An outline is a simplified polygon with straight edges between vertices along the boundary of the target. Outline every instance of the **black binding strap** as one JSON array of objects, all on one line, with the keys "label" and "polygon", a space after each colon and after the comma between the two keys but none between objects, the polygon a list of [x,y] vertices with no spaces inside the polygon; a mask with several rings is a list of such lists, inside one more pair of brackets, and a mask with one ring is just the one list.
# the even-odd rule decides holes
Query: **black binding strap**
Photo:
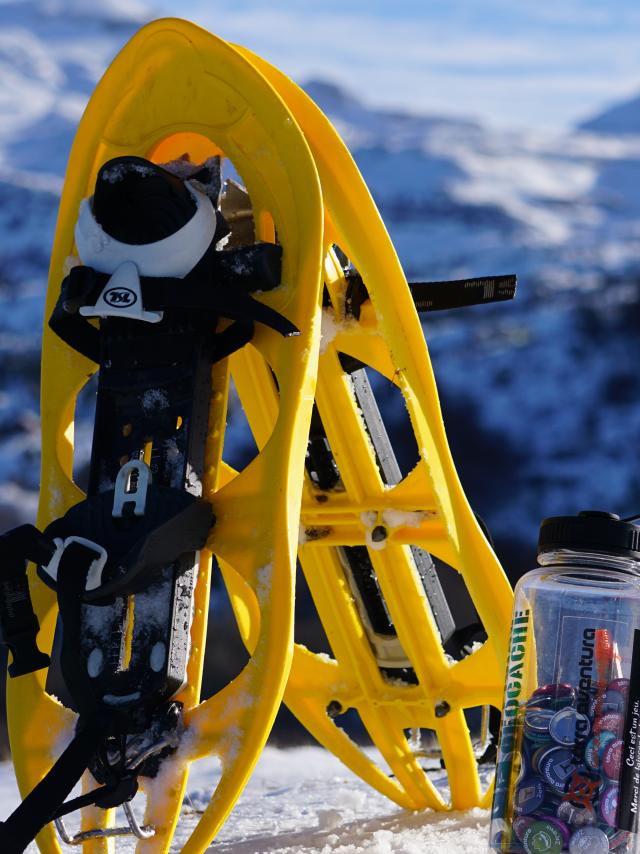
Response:
[{"label": "black binding strap", "polygon": [[498,275],[500,276],[482,277],[445,281],[423,282],[410,282],[409,287],[418,312],[444,310],[512,299],[515,295],[517,282],[516,275]]},{"label": "black binding strap", "polygon": [[108,785],[101,786],[83,795],[77,797],[69,801],[65,801],[52,817],[52,820],[63,817],[86,807],[93,805],[105,810],[117,807],[132,800],[138,792],[138,783],[135,775],[131,774],[118,781]]},{"label": "black binding strap", "polygon": [[27,796],[8,819],[0,825],[0,850],[5,854],[21,854],[38,833],[51,821],[58,816],[65,799],[79,780],[87,768],[91,758],[98,748],[104,736],[104,729],[99,721],[85,722],[83,726],[79,726],[73,739],[46,775]]},{"label": "black binding strap", "polygon": [[[299,335],[297,327],[269,306],[253,298],[251,292],[272,290],[280,281],[281,246],[261,242],[252,246],[226,251],[210,251],[187,276],[181,279],[165,277],[140,277],[143,304],[146,310],[206,313],[227,318],[236,322],[221,333],[222,340],[216,342],[216,358],[220,359],[247,343],[252,337],[255,322],[259,322],[286,336]],[[95,362],[100,362],[100,331],[78,312],[80,307],[95,305],[110,277],[84,265],[73,268],[62,283],[61,294],[49,322],[51,329],[73,348]]]},{"label": "black binding strap", "polygon": [[49,666],[49,656],[38,649],[36,639],[40,626],[32,606],[27,577],[27,559],[39,564],[47,564],[55,551],[55,544],[32,525],[23,525],[0,536],[0,640],[8,646],[12,654],[12,662],[9,666],[9,675],[14,678]]},{"label": "black binding strap", "polygon": [[[512,299],[516,294],[517,278],[514,274],[428,282],[409,282],[409,288],[418,313],[452,309]],[[361,275],[353,268],[348,268],[345,272],[347,286],[345,298],[346,311],[358,320],[362,305],[370,297]]]}]

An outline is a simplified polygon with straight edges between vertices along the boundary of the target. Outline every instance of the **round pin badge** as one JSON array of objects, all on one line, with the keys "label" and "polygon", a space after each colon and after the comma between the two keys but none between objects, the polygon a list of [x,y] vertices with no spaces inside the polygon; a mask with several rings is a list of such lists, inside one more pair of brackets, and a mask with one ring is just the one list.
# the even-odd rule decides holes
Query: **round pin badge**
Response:
[{"label": "round pin badge", "polygon": [[623,713],[626,705],[626,694],[618,690],[612,688],[608,688],[603,695],[602,704],[602,713]]},{"label": "round pin badge", "polygon": [[569,850],[570,854],[607,854],[610,850],[609,841],[605,833],[597,827],[582,827],[574,833],[571,838],[569,844]]},{"label": "round pin badge", "polygon": [[574,696],[570,694],[562,694],[558,695],[552,694],[540,694],[534,697],[531,697],[527,703],[527,707],[535,707],[557,711],[561,709],[574,706]]},{"label": "round pin badge", "polygon": [[607,744],[602,752],[601,761],[602,770],[609,780],[619,780],[622,759],[623,741],[620,739],[615,739]]},{"label": "round pin badge", "polygon": [[561,747],[556,747],[548,750],[541,758],[539,762],[540,772],[544,780],[551,788],[560,793],[565,793],[570,779],[577,766],[571,750]]},{"label": "round pin badge", "polygon": [[514,797],[514,810],[519,815],[528,815],[534,812],[543,802],[545,798],[545,787],[543,781],[537,777],[530,776],[523,779],[518,785]]},{"label": "round pin badge", "polygon": [[549,732],[553,740],[559,744],[567,746],[573,745],[578,741],[584,741],[589,734],[590,724],[588,717],[578,712],[573,708],[566,708],[557,712],[552,718],[549,724]]},{"label": "round pin badge", "polygon": [[538,808],[535,813],[535,816],[546,819],[550,817],[557,818],[557,811],[560,803],[557,797],[546,788],[545,798],[542,804]]},{"label": "round pin badge", "polygon": [[491,843],[491,850],[501,851],[508,850],[508,845],[510,841],[509,835],[503,830],[500,830],[494,834]]},{"label": "round pin badge", "polygon": [[550,695],[556,697],[568,697],[575,698],[576,692],[574,686],[568,683],[550,683],[538,687],[530,696],[530,700],[540,696]]},{"label": "round pin badge", "polygon": [[618,786],[613,784],[606,787],[602,792],[600,797],[598,806],[601,817],[610,827],[615,827],[618,807]]},{"label": "round pin badge", "polygon": [[596,718],[593,724],[592,731],[594,735],[605,732],[613,732],[618,738],[622,735],[624,727],[624,716],[620,713],[607,713]]},{"label": "round pin badge", "polygon": [[632,836],[630,832],[623,830],[618,830],[614,828],[608,827],[603,830],[608,838],[610,850],[612,851],[616,851],[631,842]]},{"label": "round pin badge", "polygon": [[535,749],[531,756],[531,769],[533,773],[538,774],[540,773],[539,763],[541,759],[549,749],[554,749],[557,745],[553,742],[549,742],[547,741]]},{"label": "round pin badge", "polygon": [[527,828],[523,836],[522,843],[527,854],[559,854],[562,850],[564,842],[562,834],[559,830],[552,822],[545,820],[536,821]]},{"label": "round pin badge", "polygon": [[556,813],[557,817],[570,826],[575,829],[581,827],[595,824],[597,820],[595,809],[589,802],[577,801],[563,800],[558,807]]},{"label": "round pin badge", "polygon": [[528,827],[530,827],[534,822],[536,820],[529,816],[522,815],[517,817],[513,820],[512,826],[513,832],[518,840],[522,842],[523,837]]},{"label": "round pin badge", "polygon": [[526,734],[534,736],[539,735],[544,735],[548,738],[550,720],[554,717],[555,712],[550,709],[546,709],[535,706],[527,709],[524,719],[524,730]]},{"label": "round pin badge", "polygon": [[601,732],[603,733],[592,736],[585,746],[584,755],[585,764],[592,770],[600,771],[601,761],[602,754],[606,747],[609,743],[616,740],[616,736],[610,732]]},{"label": "round pin badge", "polygon": [[563,849],[568,846],[572,832],[568,825],[560,819],[555,816],[551,816],[544,819],[554,825],[559,831],[563,840]]},{"label": "round pin badge", "polygon": [[611,681],[607,686],[607,690],[613,690],[618,691],[624,695],[625,699],[627,698],[629,691],[630,684],[630,680],[626,678],[619,678]]},{"label": "round pin badge", "polygon": [[554,744],[548,731],[535,733],[536,732],[531,732],[525,729],[523,734],[530,747],[534,750],[538,747],[547,745],[548,746]]}]

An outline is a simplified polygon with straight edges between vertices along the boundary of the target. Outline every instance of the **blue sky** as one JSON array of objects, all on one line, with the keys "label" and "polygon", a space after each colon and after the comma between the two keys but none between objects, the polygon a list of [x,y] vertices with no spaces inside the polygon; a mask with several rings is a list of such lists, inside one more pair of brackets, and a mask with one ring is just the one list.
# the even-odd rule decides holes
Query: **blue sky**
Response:
[{"label": "blue sky", "polygon": [[385,0],[272,0],[268,4],[243,0],[152,0],[155,9],[190,18],[225,37],[239,42],[257,51],[299,80],[319,77],[343,84],[369,103],[405,107],[417,112],[431,111],[478,116],[491,124],[556,128],[567,127],[614,102],[640,93],[640,2],[629,0],[596,3],[591,0],[511,0]]}]

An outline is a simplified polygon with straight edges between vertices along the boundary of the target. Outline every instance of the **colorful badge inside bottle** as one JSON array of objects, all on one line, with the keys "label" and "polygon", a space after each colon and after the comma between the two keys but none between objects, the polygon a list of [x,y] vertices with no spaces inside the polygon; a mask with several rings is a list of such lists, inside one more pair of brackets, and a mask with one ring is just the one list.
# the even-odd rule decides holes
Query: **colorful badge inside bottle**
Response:
[{"label": "colorful badge inside bottle", "polygon": [[612,514],[590,511],[571,517],[553,517],[542,522],[538,548],[539,567],[526,575],[517,584],[491,825],[490,849],[507,854],[538,854],[544,852],[579,854],[635,854],[640,848],[638,817],[640,789],[640,538],[640,527]]}]

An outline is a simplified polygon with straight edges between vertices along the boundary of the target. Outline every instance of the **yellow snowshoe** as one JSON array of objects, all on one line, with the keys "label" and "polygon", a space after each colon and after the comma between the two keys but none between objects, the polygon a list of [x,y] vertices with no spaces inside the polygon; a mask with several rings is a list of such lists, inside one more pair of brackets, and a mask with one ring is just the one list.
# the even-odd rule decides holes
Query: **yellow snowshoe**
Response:
[{"label": "yellow snowshoe", "polygon": [[[35,832],[41,852],[61,852],[57,830],[92,854],[114,850],[110,836],[135,835],[139,854],[168,852],[180,812],[190,761],[213,753],[220,757],[223,772],[209,804],[182,851],[204,852],[240,794],[269,732],[286,683],[292,655],[293,588],[306,441],[314,395],[320,330],[319,305],[323,226],[319,180],[308,146],[283,102],[250,63],[225,42],[187,22],[167,18],[144,27],[113,61],[87,106],[71,152],[51,261],[42,362],[42,473],[38,528],[26,526],[0,538],[6,596],[0,607],[3,638],[13,652],[7,696],[11,747],[23,804],[0,828],[3,854],[21,852]],[[243,672],[220,692],[200,703],[212,552],[218,557],[252,609],[252,655]],[[245,346],[276,381],[279,393],[270,410],[269,436],[257,457],[238,475],[222,471],[229,375],[227,354]],[[229,158],[247,184],[258,243],[224,249],[226,225],[217,203],[219,158]],[[73,482],[74,412],[79,392],[98,370],[98,393],[87,495]],[[82,827],[76,836],[64,825],[65,814],[82,806]],[[130,803],[139,785],[147,798],[143,821],[137,820]],[[64,805],[64,799],[84,770],[84,795]],[[115,827],[113,808],[124,806],[129,826]],[[62,622],[61,649],[54,649],[54,634]]]},{"label": "yellow snowshoe", "polygon": [[[425,308],[450,307],[513,296],[514,277],[416,285],[411,292],[378,211],[351,156],[331,124],[313,102],[283,74],[252,53],[240,48],[282,97],[306,136],[320,174],[325,212],[325,237],[323,335],[304,486],[299,559],[333,655],[317,654],[297,644],[284,701],[311,733],[367,782],[405,808],[463,809],[491,803],[478,774],[478,760],[487,752],[491,738],[486,726],[490,709],[501,708],[512,596],[508,582],[464,495],[448,447],[429,358],[414,302]],[[256,352],[247,348],[232,355],[231,369],[258,446],[264,448],[277,410],[278,394],[267,367]],[[394,387],[409,414],[415,445],[415,465],[401,472],[371,387],[378,374],[378,391]],[[342,713],[355,710],[378,751],[379,760],[354,743],[339,725]],[[452,569],[461,574],[476,611],[466,625],[456,625],[455,600],[461,588]],[[425,773],[429,758],[441,759],[448,776],[450,795],[448,801]],[[247,642],[253,646],[249,620],[250,604],[237,584],[233,595]],[[445,576],[454,587],[452,598],[442,590]],[[254,387],[269,389],[258,399],[251,393]]]}]

